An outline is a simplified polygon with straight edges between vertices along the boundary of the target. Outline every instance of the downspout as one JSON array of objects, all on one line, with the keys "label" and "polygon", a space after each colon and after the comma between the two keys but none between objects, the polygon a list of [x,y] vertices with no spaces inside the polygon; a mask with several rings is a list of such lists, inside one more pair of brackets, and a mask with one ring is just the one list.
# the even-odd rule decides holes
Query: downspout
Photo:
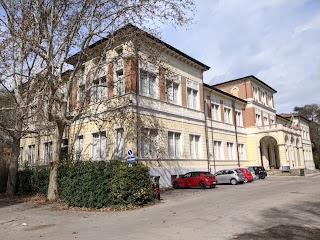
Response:
[{"label": "downspout", "polygon": [[[213,159],[214,167],[214,172],[216,172],[216,160],[214,154],[214,145],[213,130],[213,120],[211,115],[211,133],[212,147],[213,145],[212,150]],[[210,102],[211,100],[211,94],[213,89],[211,89],[210,92]],[[211,112],[212,114],[212,109]]]},{"label": "downspout", "polygon": [[210,169],[210,157],[209,142],[208,137],[207,120],[207,99],[205,97],[204,91],[205,92],[203,89],[203,97],[205,105],[204,108],[204,114],[205,130],[206,141],[207,155],[207,168],[209,172],[211,172]]},{"label": "downspout", "polygon": [[239,151],[238,146],[238,137],[237,128],[236,115],[235,100],[233,100],[234,117],[234,123],[235,131],[236,143],[237,159],[238,163],[238,167],[240,167]]}]

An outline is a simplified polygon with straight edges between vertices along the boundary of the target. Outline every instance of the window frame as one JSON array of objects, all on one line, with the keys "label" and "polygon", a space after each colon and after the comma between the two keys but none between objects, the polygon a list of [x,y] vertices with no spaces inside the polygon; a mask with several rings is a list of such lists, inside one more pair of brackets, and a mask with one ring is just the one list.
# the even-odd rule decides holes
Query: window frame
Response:
[{"label": "window frame", "polygon": [[[195,134],[189,134],[189,144],[190,158],[193,159],[200,159],[201,157],[201,135]],[[198,141],[195,140],[199,139],[198,140]]]},{"label": "window frame", "polygon": [[[101,130],[96,132],[91,132],[90,155],[90,159],[93,161],[102,161],[107,160],[107,131],[105,130]],[[95,159],[94,154],[95,156],[94,149],[95,151],[94,139],[94,135],[98,135],[99,137],[99,143],[98,141],[99,147],[99,158],[97,159]],[[103,136],[101,135],[105,134],[105,147],[104,152],[102,152],[102,140],[103,140],[101,136]],[[101,156],[103,155],[101,154],[104,153],[105,156]],[[106,158],[104,159],[103,157],[104,157]]]},{"label": "window frame", "polygon": [[[181,158],[183,154],[182,153],[182,133],[180,132],[172,131],[168,131],[167,136],[167,140],[168,154],[168,158],[171,159],[177,159]],[[169,135],[172,134],[172,141],[173,147],[172,145],[173,151],[173,155],[171,155],[170,146],[170,140]],[[176,138],[176,137],[179,135],[178,144]],[[177,147],[178,145],[178,149]]]}]

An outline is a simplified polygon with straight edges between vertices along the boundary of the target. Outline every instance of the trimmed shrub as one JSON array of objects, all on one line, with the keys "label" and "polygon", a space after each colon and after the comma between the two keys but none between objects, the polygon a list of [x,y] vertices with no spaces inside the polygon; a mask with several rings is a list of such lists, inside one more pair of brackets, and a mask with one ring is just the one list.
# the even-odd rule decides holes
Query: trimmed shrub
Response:
[{"label": "trimmed shrub", "polygon": [[58,183],[59,195],[68,205],[81,207],[100,208],[105,206],[118,205],[142,205],[151,202],[153,199],[152,189],[149,177],[149,172],[147,168],[141,164],[134,164],[130,166],[126,163],[117,161],[107,162],[103,161],[99,162],[90,162],[82,161],[63,165],[59,168],[58,177]]},{"label": "trimmed shrub", "polygon": [[2,161],[0,159],[0,193],[4,193],[6,191],[8,175],[8,171],[6,167],[6,164]]},{"label": "trimmed shrub", "polygon": [[46,195],[49,182],[49,167],[45,166],[35,166],[37,167],[27,168],[18,172],[18,179],[17,190],[19,194],[29,194],[38,193]]}]

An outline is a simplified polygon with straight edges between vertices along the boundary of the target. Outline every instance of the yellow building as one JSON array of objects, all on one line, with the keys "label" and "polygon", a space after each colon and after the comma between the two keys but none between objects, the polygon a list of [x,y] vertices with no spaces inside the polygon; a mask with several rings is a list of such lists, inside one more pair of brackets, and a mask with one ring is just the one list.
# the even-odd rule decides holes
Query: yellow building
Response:
[{"label": "yellow building", "polygon": [[[124,160],[128,158],[128,151],[132,150],[134,158],[150,167],[150,172],[161,177],[161,186],[170,186],[172,177],[194,170],[202,170],[214,172],[224,168],[230,168],[239,166],[262,165],[268,169],[284,167],[314,169],[309,134],[308,120],[297,116],[295,124],[288,115],[282,116],[276,114],[273,95],[277,92],[254,76],[246,77],[211,86],[203,83],[203,72],[209,70],[209,67],[156,38],[138,29],[143,36],[144,44],[140,44],[138,49],[133,39],[125,38],[113,45],[100,60],[94,53],[83,65],[82,72],[73,83],[69,105],[69,113],[71,117],[80,112],[81,116],[69,124],[65,132],[62,147],[64,153],[79,161]],[[20,164],[26,161],[30,164],[47,164],[52,158],[52,146],[55,142],[49,130],[40,130],[40,134],[31,134],[21,139]],[[36,127],[38,111],[30,107],[30,126]],[[105,40],[101,40],[90,47],[90,51],[98,53]],[[40,104],[36,99],[35,106]]]}]

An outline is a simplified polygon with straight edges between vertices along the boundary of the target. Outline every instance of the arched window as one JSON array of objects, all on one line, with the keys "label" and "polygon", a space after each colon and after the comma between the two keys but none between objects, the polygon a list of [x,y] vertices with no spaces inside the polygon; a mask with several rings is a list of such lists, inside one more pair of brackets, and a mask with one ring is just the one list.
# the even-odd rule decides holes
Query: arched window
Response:
[{"label": "arched window", "polygon": [[231,91],[231,94],[237,97],[239,97],[239,88],[237,87],[233,87]]}]

